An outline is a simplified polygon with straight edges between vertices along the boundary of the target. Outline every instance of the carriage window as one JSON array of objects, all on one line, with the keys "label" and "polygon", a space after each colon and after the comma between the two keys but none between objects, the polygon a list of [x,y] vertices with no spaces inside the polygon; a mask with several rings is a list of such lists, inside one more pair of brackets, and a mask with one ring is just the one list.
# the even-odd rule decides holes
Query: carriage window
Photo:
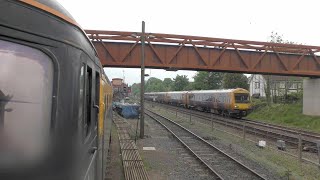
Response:
[{"label": "carriage window", "polygon": [[99,95],[100,91],[100,75],[97,71],[96,73],[95,82],[96,87],[95,88],[96,92],[95,93],[95,109],[96,113],[95,126],[97,125],[99,111],[98,106],[99,108],[99,101],[100,93]]},{"label": "carriage window", "polygon": [[84,121],[84,105],[85,105],[84,101],[85,97],[84,99],[85,91],[85,66],[84,63],[81,67],[80,72],[79,91],[79,121],[81,125],[81,128]]},{"label": "carriage window", "polygon": [[0,159],[2,165],[11,164],[29,164],[41,160],[48,150],[49,135],[51,120],[52,97],[53,91],[53,77],[54,73],[52,60],[44,53],[36,49],[27,46],[0,40],[0,59],[1,63],[0,68]]},{"label": "carriage window", "polygon": [[91,125],[91,116],[92,98],[92,70],[91,68],[87,66],[87,69],[85,77],[85,94],[86,100],[85,98],[86,110],[86,118],[84,122],[84,130],[86,137],[89,134]]}]

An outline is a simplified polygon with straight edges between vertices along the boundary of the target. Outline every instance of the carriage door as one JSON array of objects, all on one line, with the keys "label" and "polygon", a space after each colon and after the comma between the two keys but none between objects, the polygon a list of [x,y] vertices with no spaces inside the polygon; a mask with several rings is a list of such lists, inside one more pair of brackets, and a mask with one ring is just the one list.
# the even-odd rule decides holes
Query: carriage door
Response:
[{"label": "carriage door", "polygon": [[100,139],[98,134],[99,132],[98,130],[99,118],[100,94],[100,73],[96,71],[95,74],[95,99],[93,107],[94,117],[94,123],[95,121],[94,128],[94,144],[95,144],[93,148],[96,148],[95,157],[94,155],[95,167],[96,179],[100,180],[101,178],[102,180],[102,174],[101,169],[102,169],[100,161],[102,161],[102,159],[101,142],[100,144],[101,139]]},{"label": "carriage door", "polygon": [[87,155],[88,162],[87,169],[85,176],[85,180],[97,180],[100,175],[98,175],[98,170],[97,166],[98,156],[98,125],[99,103],[99,99],[100,73],[95,71],[88,65],[86,69],[85,82],[85,106],[86,104],[85,112],[84,129],[84,133],[85,145],[88,150]]}]

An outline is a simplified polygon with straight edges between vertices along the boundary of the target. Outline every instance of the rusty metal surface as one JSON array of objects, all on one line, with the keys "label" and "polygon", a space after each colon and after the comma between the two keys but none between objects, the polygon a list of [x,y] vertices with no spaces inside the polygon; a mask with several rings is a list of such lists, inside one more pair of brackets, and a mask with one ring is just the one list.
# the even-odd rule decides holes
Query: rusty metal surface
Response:
[{"label": "rusty metal surface", "polygon": [[[314,46],[287,44],[226,39],[189,36],[151,33],[146,33],[145,62],[145,66],[149,68],[158,68],[176,70],[180,69],[191,70],[224,71],[237,72],[267,74],[309,76],[320,77],[320,62],[319,57],[315,53],[320,52],[320,47]],[[85,30],[88,36],[96,48],[101,61],[104,67],[140,67],[141,51],[141,33],[131,32]]]}]

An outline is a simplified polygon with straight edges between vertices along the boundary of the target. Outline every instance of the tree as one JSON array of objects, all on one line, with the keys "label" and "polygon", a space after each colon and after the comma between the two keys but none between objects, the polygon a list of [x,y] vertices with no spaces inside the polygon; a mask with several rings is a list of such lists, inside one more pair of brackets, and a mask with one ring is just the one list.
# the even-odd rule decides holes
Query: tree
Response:
[{"label": "tree", "polygon": [[140,89],[141,83],[134,83],[133,85],[132,83],[131,90],[133,95],[135,96],[139,96],[140,94]]},{"label": "tree", "polygon": [[219,89],[222,87],[223,73],[217,72],[209,72],[199,71],[201,72],[197,72],[197,73],[194,77],[194,89],[199,90]]},{"label": "tree", "polygon": [[248,79],[244,74],[238,73],[226,73],[223,78],[223,88],[227,89],[234,88],[238,88],[249,89]]},{"label": "tree", "polygon": [[177,75],[175,79],[174,77],[174,85],[173,90],[177,91],[181,91],[185,89],[189,84],[189,80],[186,75]]},{"label": "tree", "polygon": [[165,78],[163,81],[164,92],[165,91],[171,91],[173,89],[174,81],[170,78]]},{"label": "tree", "polygon": [[159,79],[154,77],[152,77],[148,79],[145,85],[145,92],[159,92],[164,91],[164,87],[162,82],[163,81]]},{"label": "tree", "polygon": [[[284,40],[283,35],[280,35],[279,33],[272,31],[270,37],[269,35],[270,42],[276,43],[291,44],[300,44],[292,41]],[[271,82],[270,77],[270,75],[268,75],[267,77],[266,75],[265,88],[266,86],[265,90],[266,98],[268,106],[270,106],[271,102],[271,84],[274,82]],[[289,80],[286,80],[285,83],[285,90],[284,95],[286,101],[287,101],[288,87],[287,89],[288,84],[290,84],[293,82]],[[276,94],[272,95],[275,97],[273,97],[275,101],[276,99]],[[276,87],[274,84],[274,91],[277,91]]]},{"label": "tree", "polygon": [[267,75],[265,79],[265,83],[264,88],[265,86],[265,91],[267,103],[268,106],[272,105],[271,104],[271,86],[270,79],[270,75]]},{"label": "tree", "polygon": [[272,31],[270,36],[269,37],[270,41],[269,39],[269,42],[277,43],[290,44],[300,44],[292,41],[284,40],[283,35],[280,35],[279,33]]},{"label": "tree", "polygon": [[182,90],[189,91],[196,89],[194,87],[194,82],[189,82],[189,84]]}]

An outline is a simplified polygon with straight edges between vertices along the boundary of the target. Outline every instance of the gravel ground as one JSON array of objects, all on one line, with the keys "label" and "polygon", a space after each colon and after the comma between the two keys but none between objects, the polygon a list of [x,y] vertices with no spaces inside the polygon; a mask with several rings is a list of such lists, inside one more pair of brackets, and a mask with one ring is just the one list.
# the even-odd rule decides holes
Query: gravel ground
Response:
[{"label": "gravel ground", "polygon": [[[260,164],[251,160],[250,160],[242,155],[243,150],[242,147],[235,145],[237,144],[232,144],[224,142],[219,138],[216,138],[215,135],[210,133],[211,131],[211,127],[204,127],[203,128],[204,124],[201,124],[196,121],[191,121],[191,122],[185,119],[177,118],[176,121],[177,122],[205,139],[228,154],[246,165],[260,174],[261,174],[268,179],[281,179],[280,177],[273,172],[266,168]],[[164,112],[160,111],[160,113],[164,114]],[[173,121],[176,118],[172,118]]]},{"label": "gravel ground", "polygon": [[[143,160],[150,179],[162,180],[166,179],[173,180],[189,180],[198,179],[203,180],[212,179],[211,174],[209,174],[207,170],[186,150],[184,148],[174,137],[161,126],[153,120],[147,116],[145,116],[145,139],[138,139],[137,143],[140,151],[140,154]],[[155,147],[156,151],[145,151],[141,149],[144,147]],[[133,130],[136,126],[136,120],[127,120],[131,125]],[[131,132],[135,135],[135,130]]]},{"label": "gravel ground", "polygon": [[317,168],[312,165],[308,164],[304,164],[300,166],[296,159],[291,157],[280,154],[273,150],[268,148],[264,149],[260,149],[250,142],[244,141],[240,138],[233,136],[217,130],[211,131],[211,127],[206,124],[200,123],[194,120],[190,124],[189,117],[182,117],[175,118],[175,114],[168,113],[168,110],[161,110],[156,108],[158,113],[160,112],[170,118],[175,119],[180,123],[186,127],[190,129],[220,148],[226,150],[230,155],[243,162],[250,167],[258,172],[266,175],[270,179],[288,179],[289,176],[291,180],[292,179],[320,179],[320,172]]},{"label": "gravel ground", "polygon": [[[251,133],[246,133],[246,139],[254,142],[258,142],[260,140],[264,140],[266,141],[268,146],[270,147],[271,146],[275,149],[277,149],[276,140],[272,139],[272,140],[263,136],[259,135],[249,134]],[[224,126],[220,124],[216,123],[214,123],[215,128],[226,131],[239,136],[242,137],[243,135],[243,131],[241,130],[237,130],[233,128]],[[317,153],[314,153],[306,151],[302,151],[302,157],[312,161],[317,162],[319,158]],[[296,156],[297,158],[298,156],[298,150],[296,146],[294,147],[290,146],[292,145],[287,144],[287,148],[286,152]],[[192,119],[202,122],[211,126],[211,123],[206,120],[196,117],[192,117]],[[181,116],[185,116],[186,119],[190,118],[189,117],[189,115],[184,115],[179,112],[178,115]],[[176,112],[172,111],[167,111],[174,114]],[[281,152],[279,151],[279,153],[283,153]]]}]

